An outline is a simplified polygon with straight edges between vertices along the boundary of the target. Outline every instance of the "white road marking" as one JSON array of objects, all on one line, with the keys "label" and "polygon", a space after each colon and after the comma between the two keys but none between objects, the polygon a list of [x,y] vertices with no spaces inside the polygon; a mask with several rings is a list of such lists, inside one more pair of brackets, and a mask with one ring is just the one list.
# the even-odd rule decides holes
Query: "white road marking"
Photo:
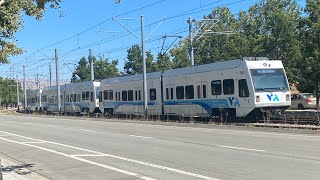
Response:
[{"label": "white road marking", "polygon": [[97,157],[106,156],[102,154],[74,154],[69,156],[76,157]]},{"label": "white road marking", "polygon": [[[84,151],[95,154],[122,160],[125,161],[143,165],[155,168],[169,171],[181,174],[198,178],[208,180],[218,180],[218,179],[198,174],[185,171],[177,169],[159,165],[154,164],[141,161],[127,158],[119,156],[103,153],[97,151],[91,150],[86,149],[73,146],[44,140],[28,137],[11,133],[3,131],[0,131],[0,133],[3,133],[32,140],[37,141],[41,141],[52,144],[59,145],[61,146],[79,150]],[[34,147],[48,151],[75,159],[82,160],[82,158],[79,158],[75,156],[71,156],[63,153],[48,149],[28,144],[23,144],[29,146]],[[0,139],[6,140],[10,142],[15,142],[15,141],[8,140],[0,137]],[[90,165],[91,164],[96,162],[89,161]],[[16,143],[21,144],[23,143],[17,142]],[[99,165],[103,166],[106,166],[102,164]],[[140,175],[139,178],[141,178],[142,179]]]},{"label": "white road marking", "polygon": [[153,137],[141,136],[134,135],[130,135],[128,136],[140,138],[151,139]]},{"label": "white road marking", "polygon": [[236,147],[230,146],[224,146],[218,145],[218,147],[224,148],[235,149],[242,150],[251,151],[262,152],[266,152],[266,150],[253,149],[249,148]]},{"label": "white road marking", "polygon": [[0,137],[2,140],[14,143],[28,146],[40,149],[46,151],[56,154],[57,154],[70,158],[84,162],[97,166],[102,167],[106,169],[108,169],[121,173],[136,177],[145,180],[155,180],[155,179],[145,176],[135,173],[124,170],[117,168],[102,164],[98,163],[88,160],[73,156],[71,156],[67,154],[53,150],[37,146],[29,144],[27,144],[11,140]]},{"label": "white road marking", "polygon": [[60,127],[58,126],[52,125],[48,125],[46,126],[53,127]]},{"label": "white road marking", "polygon": [[44,143],[46,142],[40,141],[32,141],[30,142],[21,142],[24,144],[35,144]]},{"label": "white road marking", "polygon": [[94,132],[96,131],[85,129],[80,129],[78,130],[89,132]]}]

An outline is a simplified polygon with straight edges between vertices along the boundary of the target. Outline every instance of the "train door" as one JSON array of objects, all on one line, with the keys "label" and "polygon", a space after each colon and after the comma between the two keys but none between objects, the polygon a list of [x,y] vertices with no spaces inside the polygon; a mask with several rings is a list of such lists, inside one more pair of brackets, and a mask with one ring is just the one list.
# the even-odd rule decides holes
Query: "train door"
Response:
[{"label": "train door", "polygon": [[168,112],[167,112],[170,116],[170,114],[175,115],[176,113],[176,106],[174,102],[175,102],[174,100],[175,98],[174,93],[175,95],[174,91],[175,93],[175,85],[171,84],[168,87],[168,96],[169,94],[168,98],[170,99],[166,100],[172,103],[169,103],[168,108]]},{"label": "train door", "polygon": [[[238,102],[236,98],[234,102],[233,101],[233,106],[237,108],[237,115],[239,115],[244,114],[247,108],[250,107],[250,100],[249,96],[250,96],[248,87],[246,79],[239,79],[238,82],[238,90],[239,100]],[[251,103],[253,103],[252,101]]]},{"label": "train door", "polygon": [[143,106],[142,93],[141,88],[137,87],[135,88],[134,89],[134,114],[137,115],[142,115],[143,113]]},{"label": "train door", "polygon": [[208,93],[207,87],[208,89],[207,82],[205,81],[199,81],[201,82],[196,82],[195,93],[195,97],[199,103],[196,103],[195,111],[197,112],[193,113],[198,116],[206,116],[208,112],[206,112],[206,111],[201,105],[206,103],[207,95],[208,97],[207,91]]}]

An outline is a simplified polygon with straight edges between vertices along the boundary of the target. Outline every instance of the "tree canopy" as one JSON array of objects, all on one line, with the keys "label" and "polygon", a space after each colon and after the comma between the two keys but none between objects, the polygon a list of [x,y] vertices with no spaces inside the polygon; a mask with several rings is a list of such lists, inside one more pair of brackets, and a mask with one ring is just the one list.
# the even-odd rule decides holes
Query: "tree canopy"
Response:
[{"label": "tree canopy", "polygon": [[[118,60],[112,60],[110,63],[108,59],[103,59],[101,58],[97,60],[94,56],[93,58],[94,66],[94,74],[95,80],[100,80],[119,76],[120,74],[118,68],[117,70]],[[84,57],[82,57],[79,61],[77,66],[75,70],[72,75],[71,82],[77,82],[88,81],[91,79],[90,74],[90,65],[88,60]]]},{"label": "tree canopy", "polygon": [[57,8],[61,0],[4,0],[0,5],[0,63],[9,63],[8,57],[21,54],[23,51],[21,48],[17,47],[16,43],[15,34],[23,28],[23,22],[22,13],[28,16],[34,16],[37,20],[41,20],[44,14],[46,4],[50,4],[50,8]]}]

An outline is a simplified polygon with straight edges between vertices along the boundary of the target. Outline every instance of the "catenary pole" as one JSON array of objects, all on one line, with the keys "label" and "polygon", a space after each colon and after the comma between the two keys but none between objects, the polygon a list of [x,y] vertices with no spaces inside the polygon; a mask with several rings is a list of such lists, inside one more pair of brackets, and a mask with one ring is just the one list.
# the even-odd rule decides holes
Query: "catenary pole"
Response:
[{"label": "catenary pole", "polygon": [[143,68],[143,85],[144,91],[143,89],[144,99],[144,119],[148,119],[148,105],[147,100],[148,98],[147,93],[147,89],[146,66],[145,48],[144,29],[144,16],[141,16],[141,34],[142,48],[142,52]]},{"label": "catenary pole", "polygon": [[59,114],[60,116],[61,114],[61,105],[60,90],[60,86],[59,71],[59,64],[58,53],[58,49],[55,49],[55,53],[56,69],[56,77],[57,93],[57,110]]},{"label": "catenary pole", "polygon": [[91,81],[94,81],[94,66],[92,53],[92,49],[89,49],[89,54],[90,68],[90,73]]},{"label": "catenary pole", "polygon": [[25,64],[24,66],[23,64],[23,72],[24,80],[23,84],[25,85],[23,85],[24,91],[24,108],[26,111],[27,107],[27,99],[26,86],[27,86],[26,81]]},{"label": "catenary pole", "polygon": [[189,26],[189,35],[190,43],[189,54],[192,67],[193,65],[194,67],[194,55],[193,42],[192,27],[192,21],[193,21],[191,17],[190,16],[188,20]]},{"label": "catenary pole", "polygon": [[19,87],[18,76],[16,76],[16,83],[17,97],[17,104],[18,112],[20,110],[19,107],[19,100],[20,102],[19,97]]},{"label": "catenary pole", "polygon": [[50,62],[49,65],[49,77],[50,75],[49,80],[49,84],[50,88],[49,89],[51,88],[52,84],[52,67]]}]

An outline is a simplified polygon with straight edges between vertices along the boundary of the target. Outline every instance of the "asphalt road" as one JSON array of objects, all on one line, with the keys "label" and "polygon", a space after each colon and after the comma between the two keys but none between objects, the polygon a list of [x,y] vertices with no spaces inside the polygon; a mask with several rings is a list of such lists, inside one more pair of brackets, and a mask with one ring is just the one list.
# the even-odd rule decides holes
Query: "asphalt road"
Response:
[{"label": "asphalt road", "polygon": [[28,116],[14,116],[0,115],[0,156],[5,155],[27,165],[32,170],[50,179],[98,179],[144,179],[148,180],[157,179],[213,179],[229,180],[252,179],[282,179],[309,179],[320,179],[320,135],[316,133],[311,135],[298,133],[276,132],[269,132],[262,130],[223,128],[211,125],[207,128],[156,125],[140,123],[129,123],[122,121],[94,121],[90,120],[53,118]]}]

